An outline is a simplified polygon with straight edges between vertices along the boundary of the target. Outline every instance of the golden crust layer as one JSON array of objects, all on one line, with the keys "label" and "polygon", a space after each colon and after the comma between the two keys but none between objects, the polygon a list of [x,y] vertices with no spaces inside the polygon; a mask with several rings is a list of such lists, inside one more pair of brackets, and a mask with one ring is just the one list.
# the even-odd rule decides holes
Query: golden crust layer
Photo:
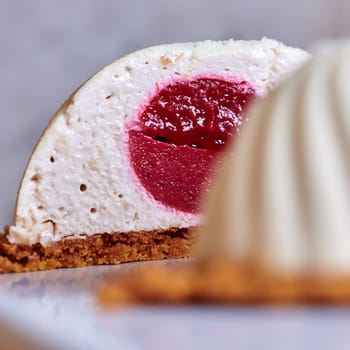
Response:
[{"label": "golden crust layer", "polygon": [[100,287],[98,291],[98,297],[101,304],[105,306],[140,303],[159,303],[174,304],[197,303],[222,304],[344,304],[350,304],[350,276],[319,277],[307,276],[274,276],[262,271],[246,266],[239,266],[230,262],[213,262],[209,263],[193,262],[187,262],[180,266],[146,266],[131,273],[129,269],[128,274],[110,276]]},{"label": "golden crust layer", "polygon": [[9,243],[6,235],[0,235],[0,273],[19,272],[25,272],[60,268],[79,267],[91,265],[116,264],[123,262],[177,258],[187,257],[191,255],[191,247],[195,237],[195,228],[172,228],[167,230],[103,234],[98,234],[91,236],[87,236],[81,239],[66,239],[58,242],[51,246],[45,247],[38,243],[33,245],[13,244]]}]

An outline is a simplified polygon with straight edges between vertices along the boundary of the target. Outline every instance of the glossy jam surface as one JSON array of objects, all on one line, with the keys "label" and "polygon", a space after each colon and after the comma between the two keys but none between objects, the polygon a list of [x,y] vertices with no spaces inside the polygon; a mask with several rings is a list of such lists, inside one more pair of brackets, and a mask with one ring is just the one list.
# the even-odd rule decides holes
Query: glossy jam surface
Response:
[{"label": "glossy jam surface", "polygon": [[157,95],[153,97],[140,116],[140,120],[143,125],[143,132],[154,139],[158,139],[169,144],[186,145],[195,148],[219,150],[225,143],[227,138],[238,131],[242,123],[242,110],[255,91],[246,82],[234,83],[219,79],[202,78],[191,81],[180,81],[169,85],[162,89]]},{"label": "glossy jam surface", "polygon": [[157,200],[169,207],[189,213],[198,213],[200,206],[200,200],[210,180],[211,175],[215,170],[220,155],[220,151],[230,138],[239,132],[244,116],[243,112],[246,105],[255,94],[253,87],[247,82],[208,78],[200,78],[192,80],[178,81],[168,85],[158,91],[140,113],[136,125],[129,130],[129,150],[133,169],[145,189]]}]

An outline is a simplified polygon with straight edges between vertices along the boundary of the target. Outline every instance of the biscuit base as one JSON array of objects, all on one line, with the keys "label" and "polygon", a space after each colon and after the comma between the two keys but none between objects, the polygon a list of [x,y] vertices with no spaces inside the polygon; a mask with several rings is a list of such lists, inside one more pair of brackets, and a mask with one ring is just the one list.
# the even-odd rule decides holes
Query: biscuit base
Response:
[{"label": "biscuit base", "polygon": [[96,234],[92,236],[85,236],[80,239],[65,239],[54,244],[46,247],[38,243],[33,245],[13,244],[8,241],[6,234],[0,236],[0,273],[20,272],[24,272],[62,268],[80,267],[92,265],[115,264],[125,262],[177,258],[190,257],[192,252],[191,248],[195,237],[195,228],[170,228],[168,230],[102,234]]},{"label": "biscuit base", "polygon": [[151,303],[176,304],[204,304],[259,305],[296,305],[300,304],[331,305],[350,305],[350,276],[289,276],[273,275],[250,266],[240,266],[231,262],[211,262],[187,261],[177,266],[159,266],[155,265],[139,268],[132,273],[129,269],[127,274],[115,274],[104,281],[98,290],[98,298],[101,304],[108,307],[129,304]]}]

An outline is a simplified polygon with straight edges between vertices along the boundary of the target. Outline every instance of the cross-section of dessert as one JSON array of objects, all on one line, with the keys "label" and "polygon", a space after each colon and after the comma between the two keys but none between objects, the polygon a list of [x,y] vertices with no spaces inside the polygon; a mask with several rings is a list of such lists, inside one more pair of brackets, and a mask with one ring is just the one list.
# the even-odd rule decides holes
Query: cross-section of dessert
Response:
[{"label": "cross-section of dessert", "polygon": [[307,60],[308,54],[301,50],[287,47],[273,40],[263,39],[259,41],[209,41],[158,46],[135,52],[107,66],[82,85],[59,109],[38,141],[25,171],[19,191],[13,225],[9,227],[0,244],[0,272],[6,272],[115,263],[129,261],[184,257],[192,254],[191,246],[195,234],[193,229],[202,224],[200,203],[226,149],[225,145],[237,135],[245,121],[245,109],[253,99],[265,97],[277,84]]}]

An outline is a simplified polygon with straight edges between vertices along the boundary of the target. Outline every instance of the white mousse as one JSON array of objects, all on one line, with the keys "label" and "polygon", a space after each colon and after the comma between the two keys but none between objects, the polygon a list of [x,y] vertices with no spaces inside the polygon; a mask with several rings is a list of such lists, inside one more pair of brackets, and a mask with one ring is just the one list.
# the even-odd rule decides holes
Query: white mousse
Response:
[{"label": "white mousse", "polygon": [[287,47],[273,40],[264,39],[260,41],[244,41],[206,42],[165,45],[142,50],[131,54],[106,67],[89,80],[73,94],[55,115],[35,148],[24,175],[18,196],[14,225],[10,229],[9,241],[16,243],[32,244],[38,242],[47,245],[64,238],[103,233],[167,229],[171,227],[187,227],[200,224],[200,215],[191,215],[164,207],[145,192],[133,172],[129,163],[126,141],[128,124],[137,118],[140,110],[157,88],[168,83],[173,79],[187,79],[196,75],[227,77],[237,77],[251,83],[259,96],[263,96],[276,85],[278,81],[297,68],[309,56],[301,50]]},{"label": "white mousse", "polygon": [[293,273],[307,272],[324,273],[350,273],[350,96],[349,92],[350,70],[350,43],[342,42],[316,50],[316,56],[289,80],[284,83],[266,99],[255,106],[250,116],[251,120],[247,124],[235,146],[234,155],[230,155],[215,184],[208,203],[208,221],[199,245],[200,253],[206,257],[224,257],[243,263],[256,261],[270,271]]}]

